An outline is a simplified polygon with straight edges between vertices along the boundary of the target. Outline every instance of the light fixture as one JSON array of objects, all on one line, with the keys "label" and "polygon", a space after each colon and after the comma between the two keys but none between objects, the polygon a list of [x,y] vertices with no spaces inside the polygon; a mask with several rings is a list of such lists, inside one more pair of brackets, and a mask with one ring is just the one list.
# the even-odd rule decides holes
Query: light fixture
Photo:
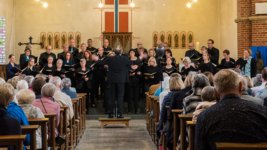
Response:
[{"label": "light fixture", "polygon": [[130,5],[130,7],[134,8],[135,7],[135,3],[133,2],[131,2]]},{"label": "light fixture", "polygon": [[192,5],[189,1],[186,5],[187,8],[191,8],[192,6]]},{"label": "light fixture", "polygon": [[36,2],[40,2],[40,0],[35,0]]},{"label": "light fixture", "polygon": [[193,3],[197,3],[199,1],[197,0],[192,0]]},{"label": "light fixture", "polygon": [[48,3],[46,2],[42,2],[42,6],[45,8],[48,8]]},{"label": "light fixture", "polygon": [[103,8],[103,6],[104,6],[102,2],[101,1],[98,5],[99,8]]}]

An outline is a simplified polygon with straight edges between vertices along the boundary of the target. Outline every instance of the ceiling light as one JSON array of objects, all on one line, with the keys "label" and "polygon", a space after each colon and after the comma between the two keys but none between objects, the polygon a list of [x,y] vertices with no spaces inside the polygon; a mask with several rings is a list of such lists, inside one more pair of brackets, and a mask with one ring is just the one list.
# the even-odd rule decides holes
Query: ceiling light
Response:
[{"label": "ceiling light", "polygon": [[45,8],[49,7],[48,6],[48,3],[46,2],[42,2],[42,6]]},{"label": "ceiling light", "polygon": [[197,0],[192,0],[193,3],[197,3],[199,1]]},{"label": "ceiling light", "polygon": [[192,5],[189,1],[186,5],[187,8],[191,8],[192,6]]}]

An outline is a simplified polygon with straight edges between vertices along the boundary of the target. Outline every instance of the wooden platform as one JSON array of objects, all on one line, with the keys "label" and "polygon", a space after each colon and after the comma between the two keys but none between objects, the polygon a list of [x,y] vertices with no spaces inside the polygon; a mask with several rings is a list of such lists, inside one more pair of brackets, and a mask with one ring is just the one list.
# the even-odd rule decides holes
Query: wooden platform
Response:
[{"label": "wooden platform", "polygon": [[129,128],[129,122],[131,119],[130,117],[126,117],[124,118],[99,118],[99,120],[101,124],[101,126],[100,124],[101,128],[103,128],[109,125],[114,125],[125,124],[127,128],[128,126]]}]

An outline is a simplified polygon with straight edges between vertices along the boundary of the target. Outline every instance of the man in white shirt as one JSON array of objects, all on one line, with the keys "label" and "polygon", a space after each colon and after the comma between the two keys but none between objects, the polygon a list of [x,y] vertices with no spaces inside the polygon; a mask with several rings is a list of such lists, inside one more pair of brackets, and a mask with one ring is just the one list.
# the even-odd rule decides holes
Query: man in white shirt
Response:
[{"label": "man in white shirt", "polygon": [[264,89],[267,82],[267,68],[264,68],[262,71],[262,84],[259,86],[251,88],[252,92],[254,96],[258,94],[257,93]]}]

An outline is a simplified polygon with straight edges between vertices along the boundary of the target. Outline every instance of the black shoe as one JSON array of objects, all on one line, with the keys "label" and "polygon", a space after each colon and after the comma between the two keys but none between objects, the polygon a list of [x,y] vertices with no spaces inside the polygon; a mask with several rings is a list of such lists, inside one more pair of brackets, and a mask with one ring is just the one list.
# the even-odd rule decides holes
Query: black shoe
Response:
[{"label": "black shoe", "polygon": [[110,115],[109,113],[108,118],[114,118],[114,117],[111,113]]},{"label": "black shoe", "polygon": [[124,116],[122,115],[118,115],[117,118],[124,118]]}]

